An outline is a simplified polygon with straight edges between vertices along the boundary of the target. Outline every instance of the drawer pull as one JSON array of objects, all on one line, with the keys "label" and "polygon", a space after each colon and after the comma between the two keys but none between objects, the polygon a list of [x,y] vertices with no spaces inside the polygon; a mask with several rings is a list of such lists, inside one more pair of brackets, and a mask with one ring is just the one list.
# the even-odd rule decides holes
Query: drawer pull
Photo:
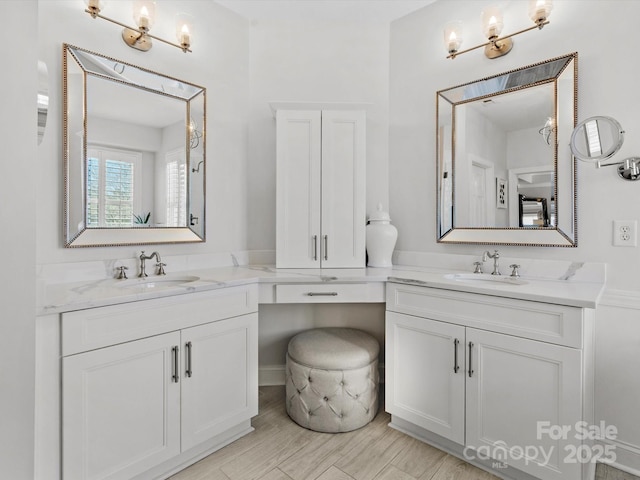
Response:
[{"label": "drawer pull", "polygon": [[309,292],[305,295],[310,296],[337,296],[338,294],[338,292]]},{"label": "drawer pull", "polygon": [[473,368],[472,367],[472,349],[474,345],[473,342],[470,341],[468,344],[469,354],[469,367],[468,376],[471,378],[474,372]]},{"label": "drawer pull", "polygon": [[173,356],[172,357],[172,380],[174,383],[178,383],[179,381],[178,367],[179,357],[178,359],[179,347],[175,345],[172,349]]},{"label": "drawer pull", "polygon": [[456,339],[454,339],[454,367],[453,369],[454,373],[458,373],[460,366],[459,368],[458,359],[458,349],[459,341],[456,337]]},{"label": "drawer pull", "polygon": [[187,353],[187,367],[185,373],[186,377],[191,377],[192,375],[192,344],[190,341],[185,344],[185,348]]}]

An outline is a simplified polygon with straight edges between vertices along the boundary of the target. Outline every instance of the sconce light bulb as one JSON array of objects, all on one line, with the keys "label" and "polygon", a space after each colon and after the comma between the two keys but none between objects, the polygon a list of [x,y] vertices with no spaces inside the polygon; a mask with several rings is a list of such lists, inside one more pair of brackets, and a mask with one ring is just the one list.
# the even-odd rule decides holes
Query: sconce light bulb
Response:
[{"label": "sconce light bulb", "polygon": [[462,43],[462,22],[457,21],[455,22],[451,22],[445,27],[444,34],[444,40],[446,49],[449,54],[455,54],[459,49]]},{"label": "sconce light bulb", "polygon": [[139,28],[141,30],[146,31],[150,30],[154,22],[155,12],[155,2],[146,0],[139,0],[134,3],[134,20]]},{"label": "sconce light bulb", "polygon": [[149,13],[147,8],[143,6],[140,12],[139,27],[142,28],[148,29],[149,27]]},{"label": "sconce light bulb", "polygon": [[529,11],[529,15],[532,21],[542,28],[544,23],[547,21],[550,15],[553,8],[553,0],[530,0]]},{"label": "sconce light bulb", "polygon": [[483,32],[486,37],[491,40],[495,39],[499,37],[502,31],[503,27],[503,17],[501,11],[497,7],[491,6],[482,12],[482,16]]},{"label": "sconce light bulb", "polygon": [[176,16],[176,28],[175,33],[179,44],[185,52],[191,45],[193,32],[193,17],[190,15],[185,13],[181,13]]},{"label": "sconce light bulb", "polygon": [[104,8],[105,4],[104,0],[85,0],[85,3],[87,7],[87,11],[93,16],[100,13],[103,8]]},{"label": "sconce light bulb", "polygon": [[181,32],[179,40],[180,40],[180,44],[183,45],[189,46],[190,44],[190,34],[188,26],[184,24],[181,29]]}]

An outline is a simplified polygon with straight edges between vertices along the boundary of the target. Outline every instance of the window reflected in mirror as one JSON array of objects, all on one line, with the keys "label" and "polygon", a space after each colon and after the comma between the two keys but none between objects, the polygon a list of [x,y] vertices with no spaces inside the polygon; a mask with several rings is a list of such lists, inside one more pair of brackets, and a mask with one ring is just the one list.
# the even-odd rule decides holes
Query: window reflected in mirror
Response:
[{"label": "window reflected in mirror", "polygon": [[64,45],[64,58],[65,247],[204,241],[206,92],[204,88],[69,45]]}]

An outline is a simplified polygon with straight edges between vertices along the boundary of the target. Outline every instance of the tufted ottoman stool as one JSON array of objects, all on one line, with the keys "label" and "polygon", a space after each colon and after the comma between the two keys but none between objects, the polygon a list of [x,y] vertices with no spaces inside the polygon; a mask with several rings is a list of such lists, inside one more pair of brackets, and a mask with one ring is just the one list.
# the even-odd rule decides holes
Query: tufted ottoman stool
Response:
[{"label": "tufted ottoman stool", "polygon": [[286,361],[286,409],[288,414],[295,422],[304,427],[318,432],[346,432],[362,427],[371,421],[377,413],[378,405],[378,360],[379,346],[377,340],[365,332],[349,328],[321,328],[303,332],[293,337],[289,343]]}]

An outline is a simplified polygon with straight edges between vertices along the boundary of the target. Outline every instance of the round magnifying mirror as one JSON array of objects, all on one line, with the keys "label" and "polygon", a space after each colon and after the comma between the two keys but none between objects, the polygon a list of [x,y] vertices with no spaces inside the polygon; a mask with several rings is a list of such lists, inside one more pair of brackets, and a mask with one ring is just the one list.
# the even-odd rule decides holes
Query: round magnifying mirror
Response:
[{"label": "round magnifying mirror", "polygon": [[604,116],[593,116],[579,123],[572,133],[570,144],[571,151],[575,157],[583,161],[594,162],[610,158],[619,150],[623,143],[624,139],[624,132],[619,122],[613,118]]}]

